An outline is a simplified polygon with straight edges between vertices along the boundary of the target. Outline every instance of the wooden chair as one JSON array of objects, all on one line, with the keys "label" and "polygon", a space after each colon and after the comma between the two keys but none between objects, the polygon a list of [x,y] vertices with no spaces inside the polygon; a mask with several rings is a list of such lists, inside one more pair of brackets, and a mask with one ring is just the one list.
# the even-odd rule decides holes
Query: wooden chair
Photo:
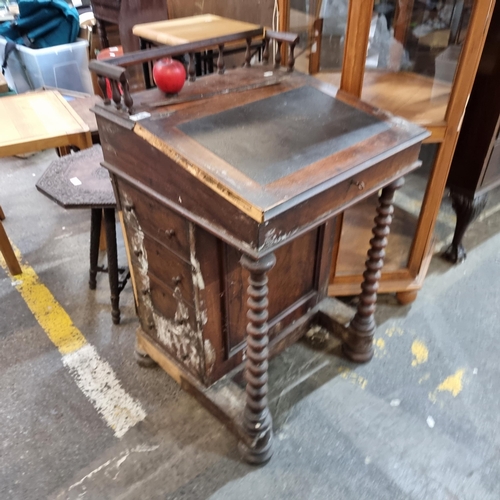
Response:
[{"label": "wooden chair", "polygon": [[8,269],[12,275],[17,275],[22,273],[21,268],[4,228],[2,222],[5,218],[4,213],[0,205],[0,252],[3,256],[7,264]]}]

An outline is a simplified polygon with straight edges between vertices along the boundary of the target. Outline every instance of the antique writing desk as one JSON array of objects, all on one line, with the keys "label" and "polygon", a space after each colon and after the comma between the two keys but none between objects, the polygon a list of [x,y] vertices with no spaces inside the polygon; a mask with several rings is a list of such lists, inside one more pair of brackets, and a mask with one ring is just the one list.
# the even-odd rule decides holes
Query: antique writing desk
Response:
[{"label": "antique writing desk", "polygon": [[[112,103],[95,107],[104,156],[104,165],[111,173],[125,221],[137,291],[137,305],[141,326],[138,332],[139,356],[149,355],[184,387],[196,395],[239,436],[242,454],[251,463],[262,463],[271,457],[272,423],[267,400],[267,359],[301,337],[316,320],[328,324],[323,310],[336,234],[335,214],[382,188],[358,312],[343,337],[344,353],[357,362],[371,359],[376,293],[390,226],[394,191],[402,184],[401,176],[417,167],[420,142],[428,135],[423,129],[373,109],[349,97],[335,98],[336,89],[307,76],[265,67],[239,69],[189,82],[177,99],[188,101],[175,105],[155,89],[124,97],[126,106],[134,109],[131,117],[115,92],[116,110]],[[245,365],[245,391],[232,380]],[[98,63],[92,67],[102,76],[119,76]],[[208,93],[212,97],[189,101],[192,96]]]}]

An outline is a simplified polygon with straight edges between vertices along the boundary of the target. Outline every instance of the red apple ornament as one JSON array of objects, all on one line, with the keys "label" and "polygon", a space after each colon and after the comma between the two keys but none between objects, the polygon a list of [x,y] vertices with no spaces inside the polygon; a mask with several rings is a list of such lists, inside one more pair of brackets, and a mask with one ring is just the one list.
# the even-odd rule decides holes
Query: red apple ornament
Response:
[{"label": "red apple ornament", "polygon": [[171,58],[163,58],[156,62],[153,67],[153,78],[158,88],[162,91],[168,94],[177,94],[182,88],[186,79],[186,72],[182,63]]}]

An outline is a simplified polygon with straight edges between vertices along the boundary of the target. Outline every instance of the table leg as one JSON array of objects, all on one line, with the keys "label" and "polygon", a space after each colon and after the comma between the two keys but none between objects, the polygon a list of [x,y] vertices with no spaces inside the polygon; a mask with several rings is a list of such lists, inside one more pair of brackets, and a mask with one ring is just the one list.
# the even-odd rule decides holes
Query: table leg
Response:
[{"label": "table leg", "polygon": [[213,59],[214,55],[213,50],[208,50],[207,53],[207,72],[208,74],[212,74],[214,71],[214,64]]},{"label": "table leg", "polygon": [[112,308],[112,320],[114,324],[120,324],[119,294],[119,282],[118,269],[117,252],[116,231],[115,208],[106,208],[104,211],[104,216],[106,231],[107,253],[111,304]]},{"label": "table leg", "polygon": [[382,190],[377,209],[378,214],[374,219],[375,225],[372,231],[374,236],[370,241],[371,248],[368,252],[368,259],[365,264],[366,269],[363,275],[364,280],[361,286],[362,290],[359,300],[357,311],[349,326],[347,335],[344,339],[343,348],[344,352],[349,359],[356,362],[368,362],[373,356],[373,338],[376,326],[374,318],[377,296],[385,254],[385,250],[394,212],[393,201],[395,191],[404,184],[404,179],[400,178]]},{"label": "table leg", "polygon": [[89,282],[89,287],[92,291],[96,289],[96,277],[98,270],[99,247],[101,230],[102,214],[102,208],[93,208],[91,211],[90,245],[90,259]]},{"label": "table leg", "polygon": [[1,221],[0,222],[0,254],[2,254],[6,262],[8,268],[11,274],[15,276],[22,273],[20,265],[16,257]]},{"label": "table leg", "polygon": [[239,449],[244,459],[248,462],[254,464],[261,464],[269,460],[273,454],[272,445],[273,436],[272,425],[272,417],[268,405],[267,395],[268,389],[268,341],[268,289],[267,285],[268,281],[267,273],[272,269],[276,262],[275,256],[271,253],[257,260],[244,255],[241,260],[241,265],[250,272],[247,303],[248,307],[247,341],[245,370],[246,390],[246,403],[243,415],[243,428],[246,435],[244,440],[239,441]]},{"label": "table leg", "polygon": [[97,30],[100,42],[101,50],[109,47],[109,42],[107,34],[106,29],[105,21],[100,20],[96,18],[96,20]]},{"label": "table leg", "polygon": [[[143,63],[143,69],[145,85],[146,89],[148,89],[152,88],[150,73],[151,69],[149,60],[148,62]],[[148,42],[142,38],[140,38],[140,49],[141,51],[149,49],[148,48]]]}]

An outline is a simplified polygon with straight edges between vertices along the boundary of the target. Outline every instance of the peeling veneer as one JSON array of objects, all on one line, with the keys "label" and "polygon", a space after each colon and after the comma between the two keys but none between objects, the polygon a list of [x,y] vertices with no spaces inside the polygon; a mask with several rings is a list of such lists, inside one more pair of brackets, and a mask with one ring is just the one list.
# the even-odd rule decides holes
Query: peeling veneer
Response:
[{"label": "peeling veneer", "polygon": [[166,318],[157,312],[151,298],[147,254],[144,242],[144,233],[140,225],[133,207],[133,202],[122,189],[121,195],[123,206],[130,208],[124,210],[124,217],[128,227],[132,229],[128,233],[132,250],[136,258],[135,277],[141,291],[138,298],[141,318],[147,317],[147,324],[142,325],[143,329],[147,334],[155,336],[168,352],[198,375],[203,374],[205,366],[211,370],[215,362],[215,353],[209,341],[203,342],[202,328],[207,322],[207,311],[202,307],[203,301],[198,297],[199,293],[205,286],[199,263],[193,249],[191,253],[192,277],[195,288],[195,300],[197,307],[196,330],[190,324],[190,310],[183,301],[180,288],[176,287],[172,295],[176,302],[177,306],[174,318]]}]

